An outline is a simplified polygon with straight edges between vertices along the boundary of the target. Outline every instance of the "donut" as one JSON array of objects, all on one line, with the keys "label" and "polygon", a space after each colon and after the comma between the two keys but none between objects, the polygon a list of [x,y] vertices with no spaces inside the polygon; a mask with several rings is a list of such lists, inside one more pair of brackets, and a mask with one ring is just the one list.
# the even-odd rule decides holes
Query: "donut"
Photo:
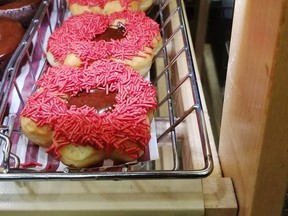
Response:
[{"label": "donut", "polygon": [[25,33],[25,29],[22,27],[20,23],[16,21],[6,17],[0,17],[0,76],[1,78],[3,74],[9,60],[12,55],[16,49],[21,40]]},{"label": "donut", "polygon": [[5,3],[7,4],[0,5],[0,16],[10,17],[8,18],[14,19],[21,23],[23,27],[28,28],[32,19],[37,11],[38,7],[41,2],[41,0],[15,0],[13,1],[9,1]]},{"label": "donut", "polygon": [[105,14],[110,14],[116,12],[120,12],[126,10],[138,11],[136,10],[146,11],[152,6],[153,2],[153,0],[67,0],[68,7],[70,11],[73,15],[77,15],[86,12]]},{"label": "donut", "polygon": [[133,12],[127,11],[114,13],[109,15],[86,13],[80,15],[72,16],[65,20],[62,26],[55,30],[49,38],[46,52],[48,61],[53,67],[62,64],[77,67],[85,66],[98,59],[106,58],[129,65],[141,74],[145,76],[150,69],[154,55],[159,50],[162,43],[158,24],[153,20],[146,16],[144,12],[138,11]]},{"label": "donut", "polygon": [[154,87],[149,81],[145,80],[131,68],[121,63],[109,60],[98,60],[86,68],[79,68],[68,66],[49,67],[48,71],[37,81],[38,89],[33,95],[29,97],[20,117],[20,121],[23,133],[32,141],[39,145],[39,140],[42,141],[43,136],[50,141],[45,140],[41,145],[47,147],[47,152],[52,154],[61,161],[68,166],[81,168],[94,166],[96,164],[105,159],[111,159],[118,162],[124,162],[133,161],[141,157],[147,148],[150,138],[150,123],[153,113],[157,106],[156,99],[156,92]]}]

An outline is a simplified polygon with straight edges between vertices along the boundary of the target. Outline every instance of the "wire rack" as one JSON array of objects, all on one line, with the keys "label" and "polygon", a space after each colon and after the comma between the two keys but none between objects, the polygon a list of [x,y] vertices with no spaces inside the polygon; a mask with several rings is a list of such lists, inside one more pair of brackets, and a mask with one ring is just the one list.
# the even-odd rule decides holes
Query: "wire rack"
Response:
[{"label": "wire rack", "polygon": [[[0,137],[3,161],[0,170],[0,180],[44,180],[69,179],[73,180],[90,179],[109,179],[113,180],[136,179],[188,178],[202,178],[207,176],[213,171],[213,163],[199,91],[192,56],[184,15],[184,9],[183,2],[179,0],[156,0],[148,15],[160,24],[163,41],[163,46],[155,58],[150,72],[151,80],[158,91],[158,109],[155,114],[157,143],[160,154],[160,160],[145,162],[124,164],[115,171],[92,169],[79,170],[66,168],[60,172],[52,172],[48,170],[36,171],[32,169],[20,167],[20,160],[17,153],[13,153],[13,145],[12,134],[21,134],[21,129],[18,123],[19,114],[11,112],[12,102],[16,100],[23,107],[28,96],[21,93],[21,87],[16,78],[21,76],[22,67],[28,67],[28,71],[31,82],[35,82],[41,75],[45,69],[46,64],[45,51],[45,38],[39,36],[44,25],[48,25],[48,36],[60,25],[67,15],[65,0],[43,0],[22,41],[9,62],[0,85],[0,122]],[[35,57],[36,44],[40,45],[43,52],[40,57]],[[41,69],[34,72],[33,67],[34,63],[41,64]],[[30,94],[36,89],[35,84],[30,90]],[[197,154],[193,156],[194,148],[198,149]],[[52,22],[52,18],[57,21]]]}]

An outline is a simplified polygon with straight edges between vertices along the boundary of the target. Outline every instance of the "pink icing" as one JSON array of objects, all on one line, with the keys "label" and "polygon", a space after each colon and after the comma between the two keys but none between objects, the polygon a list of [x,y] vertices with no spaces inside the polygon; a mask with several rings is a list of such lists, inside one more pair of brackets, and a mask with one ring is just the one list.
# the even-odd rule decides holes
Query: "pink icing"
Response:
[{"label": "pink icing", "polygon": [[[132,158],[138,158],[138,149],[145,150],[150,139],[149,125],[147,122],[147,111],[157,107],[155,87],[151,83],[143,79],[138,73],[122,64],[107,60],[103,60],[95,62],[86,69],[74,68],[66,66],[54,67],[50,67],[37,83],[41,90],[36,92],[29,98],[25,107],[21,114],[33,120],[39,126],[47,124],[50,125],[54,132],[54,139],[57,141],[58,145],[53,144],[50,149],[54,154],[59,156],[58,149],[63,145],[74,143],[78,145],[90,145],[100,149],[105,149],[108,155],[113,149],[118,149],[125,152]],[[90,89],[106,89],[110,92],[117,92],[116,99],[117,103],[112,111],[99,114],[92,107],[84,106],[78,108],[73,105],[68,109],[66,102],[62,98],[66,95],[75,95],[83,90],[89,92]],[[125,144],[126,139],[138,143],[138,148],[130,147]]]},{"label": "pink icing", "polygon": [[[53,32],[48,41],[48,45],[47,50],[51,52],[57,61],[63,62],[67,54],[72,53],[76,54],[84,64],[90,63],[98,59],[111,57],[121,59],[131,59],[135,56],[147,46],[153,48],[152,40],[160,34],[159,25],[152,19],[146,16],[144,12],[136,11],[137,12],[125,11],[111,14],[112,15],[103,15],[87,13],[70,17],[66,20],[64,22],[60,28]],[[107,42],[103,40],[97,41],[92,41],[96,34],[101,34],[112,24],[114,20],[119,18],[126,20],[125,26],[127,34],[122,40],[114,40]]]},{"label": "pink icing", "polygon": [[[105,6],[107,2],[111,2],[113,0],[69,0],[69,4],[71,5],[76,4],[83,6],[98,6],[102,8],[104,8],[104,6]],[[119,0],[120,4],[125,8],[127,8],[132,1],[140,1],[141,3],[141,0]]]}]

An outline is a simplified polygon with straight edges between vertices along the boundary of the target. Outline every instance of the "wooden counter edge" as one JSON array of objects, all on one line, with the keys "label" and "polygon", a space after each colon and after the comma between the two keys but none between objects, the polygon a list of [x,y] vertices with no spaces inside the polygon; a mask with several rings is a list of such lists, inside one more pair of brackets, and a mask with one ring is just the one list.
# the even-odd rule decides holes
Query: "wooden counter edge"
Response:
[{"label": "wooden counter edge", "polygon": [[233,185],[231,178],[219,178],[210,177],[202,179],[202,185],[204,201],[205,216],[236,216],[238,207],[236,198]]}]

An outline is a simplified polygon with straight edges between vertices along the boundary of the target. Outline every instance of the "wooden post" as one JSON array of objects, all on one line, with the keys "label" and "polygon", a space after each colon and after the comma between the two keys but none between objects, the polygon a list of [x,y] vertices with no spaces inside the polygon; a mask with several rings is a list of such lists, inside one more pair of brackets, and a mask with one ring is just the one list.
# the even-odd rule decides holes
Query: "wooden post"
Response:
[{"label": "wooden post", "polygon": [[285,193],[287,188],[288,174],[288,58],[288,0],[277,1],[273,0],[236,0],[227,77],[220,138],[219,155],[223,170],[225,176],[232,177],[239,203],[239,215],[260,216],[274,216],[281,215]]},{"label": "wooden post", "polygon": [[[198,5],[199,3],[198,10],[197,19],[196,30],[196,34],[194,40],[195,52],[197,60],[198,67],[201,69],[203,60],[204,46],[206,37],[207,25],[208,18],[209,14],[209,8],[211,0],[199,0]],[[200,73],[202,72],[200,69]]]}]

